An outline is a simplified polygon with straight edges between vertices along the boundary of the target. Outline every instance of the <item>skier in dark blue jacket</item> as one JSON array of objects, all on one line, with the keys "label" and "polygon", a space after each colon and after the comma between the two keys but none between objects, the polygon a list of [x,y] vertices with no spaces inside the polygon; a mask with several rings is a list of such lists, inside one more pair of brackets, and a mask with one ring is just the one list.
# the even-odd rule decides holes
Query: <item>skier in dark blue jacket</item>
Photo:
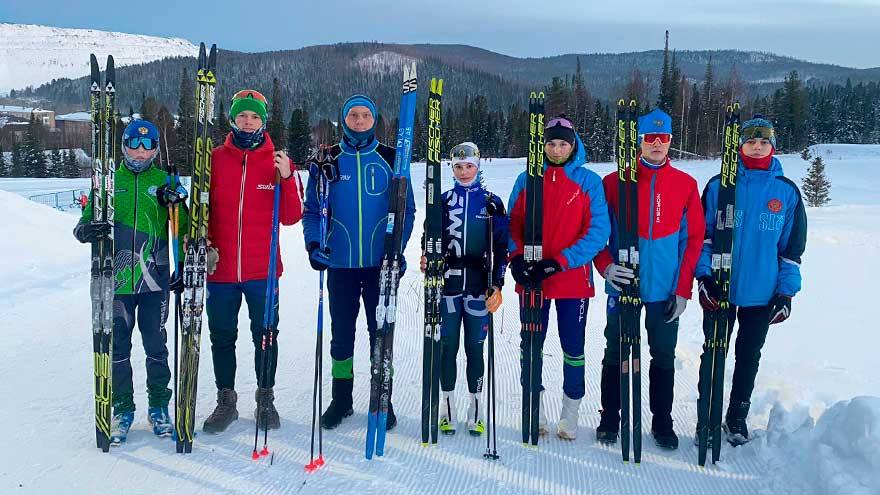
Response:
[{"label": "skier in dark blue jacket", "polygon": [[[800,265],[806,242],[807,223],[804,205],[797,185],[784,176],[781,164],[773,155],[776,147],[776,134],[772,123],[757,115],[742,124],[736,184],[736,204],[731,276],[729,289],[730,311],[728,319],[728,339],[732,333],[735,320],[740,322],[734,351],[735,363],[728,408],[724,425],[730,443],[735,446],[747,442],[749,437],[746,421],[762,349],[770,325],[783,322],[790,315],[792,299],[801,288]],[[702,198],[706,221],[706,239],[696,268],[701,306],[709,312],[719,309],[720,290],[711,275],[712,237],[715,229],[720,179],[717,175],[706,185]]]},{"label": "skier in dark blue jacket", "polygon": [[[352,414],[353,361],[356,321],[363,300],[371,350],[377,328],[376,311],[379,300],[379,278],[381,261],[384,253],[384,242],[395,156],[395,149],[378,142],[375,135],[376,106],[368,96],[352,95],[343,105],[343,139],[324,154],[326,162],[310,168],[303,219],[304,237],[311,265],[316,270],[327,270],[328,299],[331,319],[332,401],[321,417],[322,427],[328,429],[337,427],[344,418]],[[324,173],[329,182],[329,212],[326,248],[320,249],[320,209],[317,193],[318,173]],[[403,247],[408,241],[413,230],[415,206],[411,185],[407,184],[407,196],[403,238]],[[389,401],[387,429],[396,426],[396,417]]]},{"label": "skier in dark blue jacket", "polygon": [[[443,392],[440,410],[439,428],[442,433],[449,435],[455,434],[457,417],[454,393],[457,371],[456,360],[461,338],[461,327],[464,326],[464,347],[467,360],[466,373],[470,400],[467,417],[467,428],[471,435],[479,436],[484,432],[483,409],[480,404],[484,372],[483,345],[488,329],[488,320],[501,304],[501,294],[507,262],[508,223],[503,202],[501,198],[487,190],[482,182],[479,149],[473,142],[465,142],[454,147],[451,152],[451,164],[455,181],[454,187],[443,194],[442,244],[444,248],[444,298],[441,308],[441,368],[440,379]],[[489,219],[493,227],[492,252],[493,268],[491,293],[488,284]],[[424,272],[426,260],[423,256],[421,268]]]}]

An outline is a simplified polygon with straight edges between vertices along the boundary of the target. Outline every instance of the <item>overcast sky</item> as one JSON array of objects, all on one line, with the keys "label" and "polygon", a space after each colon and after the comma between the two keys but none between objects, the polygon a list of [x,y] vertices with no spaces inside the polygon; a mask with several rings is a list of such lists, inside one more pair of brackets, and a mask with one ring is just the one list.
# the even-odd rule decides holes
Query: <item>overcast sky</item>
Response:
[{"label": "overcast sky", "polygon": [[[711,49],[732,48],[767,51],[816,62],[825,62],[860,68],[880,66],[880,0],[767,0],[754,2],[702,0],[625,0],[622,6],[612,6],[613,1],[483,0],[318,0],[256,1],[209,0],[149,0],[137,2],[82,0],[1,0],[0,22],[25,23],[180,37],[196,42],[215,42],[223,48],[245,51],[277,50],[344,41],[374,41],[408,43],[456,43],[472,45],[515,56],[542,56],[569,53],[623,52],[662,48],[664,29],[670,29],[672,49]],[[195,4],[208,6],[203,12]]]}]

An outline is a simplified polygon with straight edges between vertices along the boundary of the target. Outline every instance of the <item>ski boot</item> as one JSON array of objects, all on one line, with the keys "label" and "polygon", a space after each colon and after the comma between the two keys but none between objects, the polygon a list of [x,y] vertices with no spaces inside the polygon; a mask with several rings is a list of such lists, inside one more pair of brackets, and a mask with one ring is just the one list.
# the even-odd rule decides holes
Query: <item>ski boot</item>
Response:
[{"label": "ski boot", "polygon": [[481,436],[485,430],[485,425],[482,417],[482,411],[479,406],[479,394],[470,394],[470,405],[468,409],[467,423],[468,431],[471,436]]},{"label": "ski boot", "polygon": [[126,441],[130,429],[134,419],[134,411],[130,412],[120,413],[114,415],[111,422],[110,443],[111,446],[118,446]]},{"label": "ski boot", "polygon": [[456,432],[456,411],[454,397],[454,391],[444,392],[441,401],[440,414],[438,424],[440,432],[445,435],[454,435]]},{"label": "ski boot", "polygon": [[167,406],[162,407],[150,407],[148,410],[148,416],[149,422],[152,427],[154,435],[161,437],[168,437],[172,435],[174,431],[174,427],[170,419]]},{"label": "ski boot", "polygon": [[343,419],[353,414],[352,401],[352,397],[353,379],[334,378],[332,384],[332,399],[330,404],[321,416],[321,427],[325,429],[334,429],[340,425]]},{"label": "ski boot", "polygon": [[582,399],[572,399],[563,394],[562,408],[559,421],[557,427],[557,437],[567,440],[575,440],[577,436],[579,409]]}]

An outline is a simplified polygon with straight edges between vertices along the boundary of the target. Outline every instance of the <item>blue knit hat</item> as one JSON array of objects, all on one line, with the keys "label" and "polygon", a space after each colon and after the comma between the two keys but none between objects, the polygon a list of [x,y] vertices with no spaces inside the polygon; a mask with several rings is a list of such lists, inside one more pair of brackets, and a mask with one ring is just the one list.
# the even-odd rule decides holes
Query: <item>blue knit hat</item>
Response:
[{"label": "blue knit hat", "polygon": [[[778,148],[776,134],[773,124],[761,114],[755,114],[751,119],[744,122],[741,127],[740,138],[740,147],[748,140],[754,138],[761,138],[769,140],[774,149]],[[751,132],[745,132],[749,129],[753,129]]]},{"label": "blue knit hat", "polygon": [[[375,123],[377,119],[376,107],[374,101],[367,96],[360,94],[355,94],[350,97],[344,102],[342,111],[343,125],[342,125],[345,136],[356,145],[359,146],[368,143],[374,137]],[[368,108],[373,116],[374,120],[373,126],[369,129],[365,131],[359,132],[354,131],[345,124],[345,118],[351,109],[356,106],[364,106]]]},{"label": "blue knit hat", "polygon": [[672,118],[665,112],[659,109],[656,109],[651,112],[639,118],[638,123],[638,134],[640,138],[646,134],[672,134]]}]

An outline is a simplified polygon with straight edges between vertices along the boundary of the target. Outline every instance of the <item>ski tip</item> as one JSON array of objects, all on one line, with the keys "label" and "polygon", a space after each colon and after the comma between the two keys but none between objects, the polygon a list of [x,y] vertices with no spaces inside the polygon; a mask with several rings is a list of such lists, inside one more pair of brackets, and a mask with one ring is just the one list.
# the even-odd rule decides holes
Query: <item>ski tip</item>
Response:
[{"label": "ski tip", "polygon": [[213,71],[216,67],[217,53],[217,45],[212,43],[208,58],[208,65],[209,69]]},{"label": "ski tip", "polygon": [[415,61],[414,60],[411,64],[410,75],[410,79],[416,79],[417,77],[417,66]]}]

